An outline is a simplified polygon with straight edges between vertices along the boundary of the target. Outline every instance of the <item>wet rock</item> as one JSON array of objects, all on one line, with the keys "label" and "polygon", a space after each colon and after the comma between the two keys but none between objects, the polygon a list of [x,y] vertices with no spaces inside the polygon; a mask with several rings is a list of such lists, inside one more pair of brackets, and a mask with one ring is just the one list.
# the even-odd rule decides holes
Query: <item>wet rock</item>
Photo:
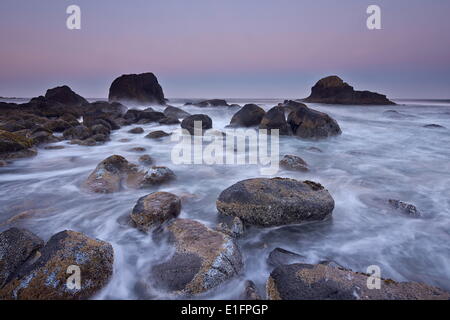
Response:
[{"label": "wet rock", "polygon": [[140,147],[136,147],[131,149],[128,151],[137,152],[145,152],[146,150],[146,148]]},{"label": "wet rock", "polygon": [[200,127],[203,131],[203,132],[207,130],[212,128],[212,121],[210,117],[204,114],[196,114],[187,117],[183,120],[180,127],[186,130],[192,135],[194,135],[194,126],[196,122],[200,122],[199,125],[199,129]]},{"label": "wet rock", "polygon": [[284,169],[292,171],[299,171],[304,172],[308,171],[308,166],[306,162],[301,158],[297,156],[291,155],[285,155],[280,161],[280,166]]},{"label": "wet rock", "polygon": [[8,163],[6,161],[2,160],[0,160],[0,167],[4,167],[8,165]]},{"label": "wet rock", "polygon": [[87,141],[91,139],[97,142],[101,142],[99,143],[105,142],[109,140],[109,136],[102,134],[96,134],[94,135],[90,138],[89,138],[84,141]]},{"label": "wet rock", "polygon": [[115,101],[134,102],[143,104],[152,103],[163,105],[165,104],[165,100],[163,91],[156,77],[153,73],[145,73],[141,74],[133,74],[123,75],[112,82],[109,92],[109,101]]},{"label": "wet rock", "polygon": [[425,128],[434,129],[445,129],[445,127],[440,125],[434,124],[430,124],[422,126]]},{"label": "wet rock", "polygon": [[181,210],[181,202],[180,198],[173,194],[166,192],[156,192],[139,199],[130,216],[132,220],[138,229],[145,232],[151,228],[162,224],[178,216]]},{"label": "wet rock", "polygon": [[169,116],[171,117],[166,117],[160,120],[159,123],[163,125],[168,125],[179,124],[181,123],[179,119],[175,117],[173,117]]},{"label": "wet rock", "polygon": [[406,203],[402,201],[398,200],[391,199],[387,201],[391,208],[404,215],[415,218],[419,218],[423,215],[422,214],[414,205]]},{"label": "wet rock", "polygon": [[207,100],[196,103],[194,105],[201,107],[210,107],[225,106],[229,106],[227,102],[225,100],[219,99],[210,99],[212,100]]},{"label": "wet rock", "polygon": [[304,262],[306,258],[306,257],[296,253],[280,248],[276,248],[272,251],[271,251],[268,257],[267,262],[271,267],[278,267],[283,265],[287,265],[295,263]]},{"label": "wet rock", "polygon": [[279,106],[278,106],[271,109],[266,113],[261,121],[259,128],[262,129],[272,130],[273,129],[278,129],[280,135],[290,135],[292,132],[286,120],[284,108]]},{"label": "wet rock", "polygon": [[395,105],[395,103],[387,99],[385,95],[380,94],[368,91],[355,91],[353,87],[344,82],[342,79],[337,76],[329,76],[318,81],[312,89],[311,94],[308,98],[304,99],[305,102],[332,104],[357,105]]},{"label": "wet rock", "polygon": [[0,158],[1,160],[18,158],[30,156],[34,156],[36,153],[35,151],[30,149],[33,144],[32,140],[17,134],[2,130],[0,130]]},{"label": "wet rock", "polygon": [[179,119],[183,119],[191,115],[191,114],[179,108],[173,106],[169,106],[164,110],[163,114],[164,113],[166,117],[171,117]]},{"label": "wet rock", "polygon": [[143,165],[148,166],[152,165],[154,162],[151,156],[149,155],[143,155],[141,156],[140,156],[138,161]]},{"label": "wet rock", "polygon": [[154,122],[158,122],[166,117],[162,112],[146,111],[130,109],[131,110],[128,110],[124,116],[124,119],[128,120],[131,123],[137,123],[144,124]]},{"label": "wet rock", "polygon": [[92,138],[87,138],[89,139],[82,140],[78,139],[74,139],[69,142],[69,144],[75,145],[86,146],[95,146],[97,145],[97,141],[96,140]]},{"label": "wet rock", "polygon": [[242,236],[244,233],[244,225],[241,219],[237,217],[235,217],[229,222],[223,222],[219,223],[216,229],[216,230],[224,233],[234,238],[238,238]]},{"label": "wet rock", "polygon": [[327,114],[305,107],[300,107],[295,111],[290,113],[287,120],[292,130],[293,134],[299,137],[307,139],[319,139],[333,136],[340,135],[342,132],[337,122]]},{"label": "wet rock", "polygon": [[245,288],[243,293],[242,293],[240,298],[243,300],[250,300],[248,301],[255,300],[262,300],[261,296],[259,295],[257,291],[256,286],[253,281],[247,280],[245,282]]},{"label": "wet rock", "polygon": [[105,136],[109,136],[111,132],[109,128],[106,126],[102,124],[97,124],[93,126],[90,129],[93,135],[101,134]]},{"label": "wet rock", "polygon": [[244,223],[258,226],[267,227],[293,224],[297,224],[310,221],[319,221],[327,218],[331,215],[334,208],[334,200],[325,188],[319,184],[309,181],[301,182],[293,179],[275,178],[271,179],[259,178],[241,181],[228,188],[221,193],[216,203],[219,212],[226,215],[240,217]]},{"label": "wet rock", "polygon": [[405,282],[401,283],[390,280],[381,279],[381,288],[377,290],[370,290],[367,285],[369,275],[329,266],[322,264],[315,265],[303,264],[293,264],[280,266],[273,270],[267,282],[266,287],[268,298],[274,300],[370,300],[449,300],[450,294],[438,288],[419,283],[409,282]]},{"label": "wet rock", "polygon": [[56,137],[50,132],[49,132],[44,129],[40,128],[40,130],[34,130],[34,132],[30,134],[30,139],[32,139],[33,143],[37,145],[42,144],[59,142],[61,140],[60,139]]},{"label": "wet rock", "polygon": [[32,233],[24,229],[12,228],[0,233],[0,289],[4,286],[18,270],[23,265],[31,258],[33,257],[37,250],[43,247],[44,243],[42,240]]},{"label": "wet rock", "polygon": [[142,182],[142,187],[146,187],[155,185],[159,185],[170,181],[174,179],[175,179],[175,175],[173,171],[170,169],[166,167],[162,166],[153,166],[146,174]]},{"label": "wet rock", "polygon": [[323,152],[320,148],[314,147],[309,147],[305,149],[308,151],[318,153],[323,153]]},{"label": "wet rock", "polygon": [[170,136],[170,134],[160,130],[156,131],[154,131],[145,136],[145,138],[152,139],[157,139],[165,137]]},{"label": "wet rock", "polygon": [[175,248],[175,253],[169,260],[158,265],[152,268],[153,281],[157,287],[175,294],[182,295],[193,295],[205,292],[213,288],[238,275],[242,269],[243,265],[241,254],[236,244],[232,238],[222,233],[210,229],[196,221],[184,219],[176,219],[167,226],[166,229]]},{"label": "wet rock", "polygon": [[[39,252],[37,259],[33,263],[22,267],[9,283],[0,290],[0,298],[7,299],[30,300],[44,300],[87,299],[104,287],[112,276],[114,255],[112,246],[105,242],[90,238],[81,233],[70,231],[63,231],[53,236]],[[73,266],[79,267],[81,274],[81,288],[70,289],[67,285],[68,277],[75,271],[70,271]]]},{"label": "wet rock", "polygon": [[90,129],[83,125],[78,125],[80,126],[73,127],[65,131],[64,130],[63,137],[68,140],[72,140],[75,139],[84,140],[88,138],[92,135],[92,131]]},{"label": "wet rock", "polygon": [[73,91],[67,86],[60,86],[62,87],[57,87],[46,91],[45,98],[47,101],[61,103],[59,104],[70,106],[80,106],[88,104],[87,100],[77,94]]},{"label": "wet rock", "polygon": [[266,113],[262,108],[254,104],[247,104],[235,114],[233,116],[230,122],[230,127],[250,127],[257,126],[260,124]]},{"label": "wet rock", "polygon": [[65,147],[61,145],[58,145],[54,146],[45,146],[44,149],[47,150],[57,150],[64,149]]},{"label": "wet rock", "polygon": [[384,116],[393,119],[397,119],[399,120],[417,118],[414,116],[399,112],[395,110],[386,110],[388,111],[384,111],[383,114]]},{"label": "wet rock", "polygon": [[53,132],[63,132],[68,129],[72,127],[72,125],[66,121],[61,119],[55,119],[57,120],[52,120],[46,123],[45,128]]},{"label": "wet rock", "polygon": [[144,133],[144,129],[141,127],[137,127],[135,128],[134,128],[128,131],[128,133],[136,134],[140,134]]}]

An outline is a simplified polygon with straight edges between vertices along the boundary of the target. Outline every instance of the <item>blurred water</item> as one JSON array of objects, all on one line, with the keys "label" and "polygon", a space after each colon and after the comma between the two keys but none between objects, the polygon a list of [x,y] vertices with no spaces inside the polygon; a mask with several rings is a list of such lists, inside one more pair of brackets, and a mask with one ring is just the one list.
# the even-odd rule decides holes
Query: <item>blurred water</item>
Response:
[{"label": "blurred water", "polygon": [[[280,153],[299,155],[310,165],[310,173],[301,173],[280,171],[277,176],[320,182],[329,190],[337,203],[331,220],[313,224],[267,229],[251,228],[239,242],[245,261],[245,269],[240,279],[233,280],[201,297],[217,299],[238,297],[243,288],[242,279],[253,279],[262,293],[270,270],[266,263],[266,256],[277,246],[300,253],[312,264],[328,258],[356,271],[365,271],[369,265],[380,265],[383,276],[400,281],[420,281],[450,290],[450,106],[447,102],[401,101],[406,105],[392,106],[327,106],[310,104],[313,108],[326,112],[337,120],[344,132],[341,136],[320,141],[306,141],[291,137],[281,137]],[[161,141],[145,139],[145,134],[137,135],[127,133],[134,125],[111,133],[111,141],[102,146],[86,147],[60,142],[65,148],[60,150],[40,150],[35,158],[21,160],[0,169],[0,232],[14,225],[27,228],[45,239],[62,230],[71,229],[110,242],[115,250],[114,276],[110,283],[96,298],[101,299],[134,299],[149,298],[141,288],[149,284],[149,270],[153,264],[170,254],[169,248],[123,223],[123,217],[129,214],[139,197],[161,189],[184,197],[181,217],[196,219],[211,227],[217,224],[216,199],[221,191],[240,180],[260,176],[259,166],[206,166],[176,166],[171,163],[170,152],[175,143],[168,139]],[[145,190],[127,190],[109,195],[88,194],[80,189],[81,184],[100,161],[113,154],[119,154],[136,163],[140,155],[149,154],[156,160],[156,164],[169,166],[177,174],[177,179],[169,184]],[[412,219],[392,212],[379,205],[375,199],[399,199],[416,205],[424,214],[423,219]],[[212,118],[214,129],[224,129],[237,109],[182,107],[190,113],[206,113]],[[282,101],[274,100],[233,100],[241,104],[255,102],[267,109]],[[164,126],[150,124],[141,126],[147,133],[153,130],[173,131],[180,125]],[[441,125],[449,129],[427,129],[422,126],[433,123]],[[143,154],[130,151],[134,146],[148,149]],[[167,298],[163,293],[151,298]],[[181,99],[173,105],[183,105]],[[399,114],[391,113],[386,110],[396,110]],[[319,148],[322,152],[310,148]]]}]

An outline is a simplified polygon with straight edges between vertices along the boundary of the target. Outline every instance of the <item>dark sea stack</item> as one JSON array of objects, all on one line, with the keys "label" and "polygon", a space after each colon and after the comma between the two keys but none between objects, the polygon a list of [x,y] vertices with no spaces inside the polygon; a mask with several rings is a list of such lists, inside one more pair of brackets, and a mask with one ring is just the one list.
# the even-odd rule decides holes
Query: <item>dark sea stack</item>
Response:
[{"label": "dark sea stack", "polygon": [[271,109],[265,114],[260,123],[259,128],[262,129],[272,130],[273,129],[278,129],[280,135],[291,135],[292,131],[286,120],[285,112],[284,108],[280,106],[276,106]]},{"label": "dark sea stack", "polygon": [[201,127],[202,131],[205,131],[212,128],[212,120],[208,115],[202,114],[196,114],[187,117],[183,120],[180,127],[186,130],[192,135],[194,135],[194,128],[195,122],[201,122]]},{"label": "dark sea stack", "polygon": [[239,217],[244,223],[264,227],[268,227],[295,224],[314,221],[321,221],[331,216],[334,206],[334,200],[326,189],[319,184],[309,181],[301,182],[293,179],[277,178],[270,179],[262,178],[256,178],[241,181],[224,190],[220,195],[216,203],[218,211],[222,214],[226,215]]},{"label": "dark sea stack", "polygon": [[164,192],[157,192],[140,198],[134,208],[130,216],[131,219],[139,230],[146,232],[151,228],[163,224],[163,223],[175,218],[180,214],[181,208],[181,199],[172,193]]},{"label": "dark sea stack", "polygon": [[238,275],[243,267],[242,257],[237,245],[232,238],[220,232],[208,228],[199,222],[186,219],[176,219],[166,227],[166,231],[169,235],[171,242],[175,248],[175,253],[169,260],[158,265],[152,268],[152,281],[156,287],[174,294],[185,296],[200,294],[218,286],[228,280]]},{"label": "dark sea stack", "polygon": [[[47,244],[40,250],[34,262],[23,266],[5,286],[0,289],[0,299],[35,300],[77,300],[90,298],[107,284],[113,272],[114,251],[110,244],[99,240],[90,238],[81,233],[70,231],[63,231],[50,238]],[[79,266],[81,274],[81,289],[71,289],[67,287],[67,280],[70,275],[69,271],[71,266]]]},{"label": "dark sea stack", "polygon": [[261,122],[266,113],[263,109],[255,104],[247,104],[234,114],[230,122],[230,127],[253,127],[258,126]]},{"label": "dark sea stack", "polygon": [[27,230],[15,228],[12,228],[0,233],[0,288],[2,288],[18,270],[19,268],[35,255],[36,251],[44,246],[44,242],[37,236]]},{"label": "dark sea stack", "polygon": [[88,104],[88,101],[79,95],[74,92],[69,86],[62,86],[47,90],[45,95],[45,99],[50,102],[54,102],[59,103],[66,106],[72,106],[74,107],[83,105]]},{"label": "dark sea stack", "polygon": [[135,74],[123,75],[112,82],[109,92],[109,101],[112,102],[116,101],[119,102],[133,102],[143,104],[155,104],[164,105],[166,102],[163,91],[156,77],[153,73],[144,73],[142,74]]},{"label": "dark sea stack", "polygon": [[[293,134],[301,138],[308,139],[321,139],[342,134],[342,132],[336,120],[335,120],[327,114],[309,108],[301,104],[297,104],[295,111],[292,111],[289,115],[287,121],[291,128]],[[289,101],[288,105],[295,105],[295,101]]]},{"label": "dark sea stack", "polygon": [[391,101],[384,95],[368,91],[355,91],[353,87],[344,82],[342,79],[337,76],[329,76],[318,81],[312,89],[311,94],[308,98],[304,99],[305,102],[331,104],[354,105],[395,105],[395,103]]},{"label": "dark sea stack", "polygon": [[267,295],[269,299],[274,300],[391,300],[446,300],[450,299],[450,294],[438,288],[424,284],[411,282],[396,282],[392,280],[385,279],[381,279],[381,285],[380,289],[370,290],[367,285],[369,275],[324,264],[311,265],[307,264],[292,264],[280,266],[273,270],[266,284]]}]

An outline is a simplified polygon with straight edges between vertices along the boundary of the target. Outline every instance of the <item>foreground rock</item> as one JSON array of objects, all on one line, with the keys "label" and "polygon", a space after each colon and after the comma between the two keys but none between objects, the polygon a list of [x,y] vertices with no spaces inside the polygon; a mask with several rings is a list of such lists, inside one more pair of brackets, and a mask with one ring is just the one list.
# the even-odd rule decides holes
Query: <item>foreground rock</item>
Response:
[{"label": "foreground rock", "polygon": [[381,289],[377,290],[370,290],[367,285],[368,279],[368,275],[322,264],[315,265],[301,264],[293,264],[277,267],[271,274],[266,285],[268,299],[277,300],[355,300],[359,299],[364,300],[446,300],[450,299],[450,294],[438,288],[418,283],[409,282],[405,283],[401,283],[390,280],[381,279]]},{"label": "foreground rock", "polygon": [[275,249],[271,251],[268,257],[267,262],[271,267],[277,267],[305,261],[306,257],[296,253],[280,248],[275,248]]},{"label": "foreground rock", "polygon": [[192,135],[194,135],[194,129],[195,123],[198,123],[198,128],[202,130],[199,131],[203,132],[207,130],[212,128],[212,121],[210,117],[204,114],[195,114],[197,115],[192,115],[187,117],[183,120],[180,127],[186,130]]},{"label": "foreground rock", "polygon": [[332,104],[357,105],[395,105],[395,103],[387,99],[385,95],[380,94],[368,91],[355,91],[353,87],[344,82],[342,79],[337,76],[329,76],[318,81],[312,89],[311,94],[308,98],[304,99],[305,102]]},{"label": "foreground rock", "polygon": [[262,108],[254,104],[247,104],[235,114],[233,116],[230,122],[230,127],[250,127],[259,126],[262,120],[266,113]]},{"label": "foreground rock", "polygon": [[181,202],[180,198],[173,194],[166,192],[156,192],[139,199],[130,216],[132,220],[138,229],[145,232],[149,230],[151,227],[158,226],[171,219],[175,218],[180,214],[181,208]]},{"label": "foreground rock", "polygon": [[[33,300],[87,299],[104,287],[112,276],[114,255],[112,246],[105,242],[90,238],[81,233],[70,231],[63,231],[53,236],[38,253],[32,262],[24,265],[15,273],[13,277],[0,291],[0,299]],[[81,274],[81,289],[67,287],[67,281],[73,271],[69,271],[71,266],[79,266]]]},{"label": "foreground rock", "polygon": [[296,109],[289,114],[287,122],[288,122],[294,135],[307,139],[317,139],[326,138],[332,136],[340,135],[342,132],[337,122],[327,114],[309,108],[302,104],[292,101],[288,101],[283,105],[292,107]]},{"label": "foreground rock", "polygon": [[156,287],[180,295],[193,295],[203,293],[238,275],[242,269],[243,265],[241,254],[236,244],[232,238],[220,232],[214,231],[196,221],[184,219],[176,219],[166,227],[171,240],[175,248],[175,253],[169,260],[158,265],[152,268],[152,275]]},{"label": "foreground rock", "polygon": [[308,171],[308,166],[306,162],[301,158],[297,156],[291,155],[285,155],[280,161],[280,166],[284,169],[292,171],[299,171],[304,172]]},{"label": "foreground rock", "polygon": [[12,159],[32,156],[37,155],[35,151],[31,149],[33,144],[33,140],[29,139],[17,134],[2,130],[0,130],[0,160]]},{"label": "foreground rock", "polygon": [[142,103],[144,104],[148,103],[152,103],[164,105],[165,103],[164,93],[156,77],[153,73],[145,73],[141,74],[135,74],[123,75],[112,82],[109,92],[109,101],[118,101]]},{"label": "foreground rock", "polygon": [[216,203],[219,212],[226,215],[239,217],[244,223],[258,226],[267,227],[303,223],[303,222],[324,220],[331,215],[334,208],[334,200],[325,188],[319,184],[309,181],[300,182],[292,179],[276,178],[270,179],[259,178],[255,179],[250,179],[238,182],[221,193]]},{"label": "foreground rock", "polygon": [[34,234],[23,229],[12,228],[1,233],[0,234],[0,288],[2,288],[11,278],[23,264],[33,257],[37,250],[38,250],[44,246],[44,242]]}]

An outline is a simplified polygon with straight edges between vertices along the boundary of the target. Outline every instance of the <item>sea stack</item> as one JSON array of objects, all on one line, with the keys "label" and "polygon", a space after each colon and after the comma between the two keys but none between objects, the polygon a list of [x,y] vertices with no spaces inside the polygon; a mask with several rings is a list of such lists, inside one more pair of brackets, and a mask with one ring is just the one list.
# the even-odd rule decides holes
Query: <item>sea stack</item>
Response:
[{"label": "sea stack", "polygon": [[129,102],[141,104],[154,104],[165,105],[166,102],[163,91],[156,77],[153,73],[145,73],[141,74],[133,74],[123,75],[115,79],[111,85],[109,92],[109,102]]},{"label": "sea stack", "polygon": [[306,102],[330,104],[355,105],[395,105],[395,103],[391,101],[384,95],[368,91],[357,91],[351,86],[337,76],[329,76],[318,81],[311,90],[311,95],[302,101]]}]

